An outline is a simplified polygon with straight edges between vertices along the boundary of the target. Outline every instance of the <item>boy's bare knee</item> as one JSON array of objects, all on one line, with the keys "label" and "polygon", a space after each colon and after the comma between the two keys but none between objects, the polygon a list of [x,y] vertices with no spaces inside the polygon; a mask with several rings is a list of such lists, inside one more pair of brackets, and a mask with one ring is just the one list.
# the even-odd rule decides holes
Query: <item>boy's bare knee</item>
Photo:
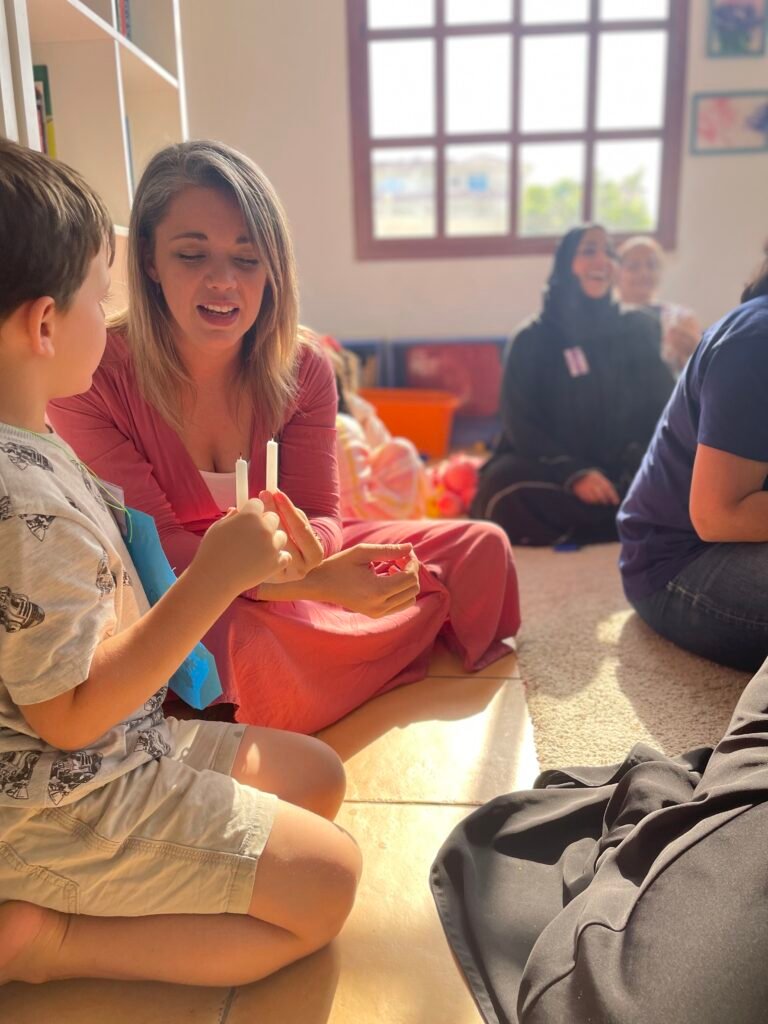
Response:
[{"label": "boy's bare knee", "polygon": [[306,738],[314,744],[311,752],[313,756],[313,765],[307,781],[307,799],[304,805],[308,809],[329,819],[334,818],[343,801],[346,790],[346,775],[344,765],[335,751],[325,743],[312,737]]},{"label": "boy's bare knee", "polygon": [[258,727],[248,727],[237,754],[232,770],[233,777],[244,783],[276,794],[281,800],[329,819],[335,816],[344,798],[346,787],[346,779],[344,767],[336,752],[324,742],[314,737]]},{"label": "boy's bare knee", "polygon": [[316,904],[316,910],[307,924],[307,934],[313,944],[319,947],[328,943],[339,934],[353,907],[357,889],[362,870],[362,858],[358,846],[347,833],[343,833],[343,842],[340,846],[340,857],[323,879],[321,898]]},{"label": "boy's bare knee", "polygon": [[362,867],[361,854],[353,838],[341,826],[288,803],[280,802],[271,834],[261,858],[256,873],[249,915],[287,930],[297,938],[303,955],[325,945],[339,932],[351,910]]},{"label": "boy's bare knee", "polygon": [[346,790],[346,776],[343,764],[335,751],[324,742],[314,737],[294,735],[288,752],[292,759],[290,773],[285,773],[277,790],[279,797],[327,819],[333,819],[341,806]]}]

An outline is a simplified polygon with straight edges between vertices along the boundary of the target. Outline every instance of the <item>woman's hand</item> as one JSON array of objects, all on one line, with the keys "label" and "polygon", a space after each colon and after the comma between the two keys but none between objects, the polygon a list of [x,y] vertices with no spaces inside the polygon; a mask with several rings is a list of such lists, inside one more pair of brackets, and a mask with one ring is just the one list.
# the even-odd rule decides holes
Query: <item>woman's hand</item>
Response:
[{"label": "woman's hand", "polygon": [[262,491],[259,496],[267,512],[274,512],[279,518],[281,527],[288,539],[284,550],[291,555],[290,563],[270,577],[270,583],[278,584],[301,580],[323,561],[323,547],[304,512],[296,507],[284,493],[278,490],[274,492]]},{"label": "woman's hand", "polygon": [[572,492],[584,503],[591,504],[612,505],[617,506],[620,502],[619,495],[610,480],[597,470],[591,470],[574,480],[571,486]]},{"label": "woman's hand", "polygon": [[673,366],[679,371],[683,369],[688,359],[696,348],[701,337],[700,333],[695,333],[684,324],[671,326],[665,333],[662,348],[662,358]]},{"label": "woman's hand", "polygon": [[311,592],[307,596],[319,601],[337,604],[350,611],[359,612],[373,618],[380,618],[411,607],[415,602],[419,592],[419,563],[410,544],[382,545],[360,544],[325,559],[305,581]]}]

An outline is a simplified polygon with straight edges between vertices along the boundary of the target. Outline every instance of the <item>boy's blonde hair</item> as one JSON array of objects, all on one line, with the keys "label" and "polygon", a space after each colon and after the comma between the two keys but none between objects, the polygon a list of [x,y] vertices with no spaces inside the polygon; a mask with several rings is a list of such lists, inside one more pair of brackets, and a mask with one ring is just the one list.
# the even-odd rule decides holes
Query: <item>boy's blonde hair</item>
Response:
[{"label": "boy's blonde hair", "polygon": [[114,256],[114,231],[111,218],[105,204],[78,173],[66,165],[0,136],[0,324],[25,302],[45,296],[52,297],[60,309],[66,310],[87,277],[90,264],[102,248],[106,248],[110,265]]},{"label": "boy's blonde hair", "polygon": [[194,388],[177,350],[173,334],[173,319],[160,290],[144,270],[144,256],[154,248],[156,227],[163,219],[172,200],[187,187],[214,187],[233,197],[237,203],[266,272],[266,285],[257,319],[244,336],[238,372],[241,394],[250,400],[261,424],[271,433],[277,433],[283,422],[285,411],[295,393],[297,356],[304,337],[298,326],[298,294],[295,262],[285,214],[271,183],[251,160],[225,144],[213,141],[191,141],[167,147],[152,158],[142,176],[134,198],[129,230],[128,257],[129,310],[110,321],[110,326],[125,329],[142,395],[174,426],[180,426],[182,394]]}]

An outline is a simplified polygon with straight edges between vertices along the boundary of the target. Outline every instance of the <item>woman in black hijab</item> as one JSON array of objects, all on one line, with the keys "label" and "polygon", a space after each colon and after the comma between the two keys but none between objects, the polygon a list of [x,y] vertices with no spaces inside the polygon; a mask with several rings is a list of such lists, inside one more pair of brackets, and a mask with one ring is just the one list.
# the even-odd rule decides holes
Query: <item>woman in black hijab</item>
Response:
[{"label": "woman in black hijab", "polygon": [[659,357],[659,324],[641,311],[622,312],[611,297],[615,258],[606,230],[595,224],[570,230],[560,242],[544,296],[542,312],[516,334],[506,356],[501,402],[502,434],[495,451],[482,470],[480,484],[472,511],[475,518],[493,520],[505,529],[513,543],[539,545],[616,540],[615,514],[650,440],[658,418],[673,388],[673,378]]}]

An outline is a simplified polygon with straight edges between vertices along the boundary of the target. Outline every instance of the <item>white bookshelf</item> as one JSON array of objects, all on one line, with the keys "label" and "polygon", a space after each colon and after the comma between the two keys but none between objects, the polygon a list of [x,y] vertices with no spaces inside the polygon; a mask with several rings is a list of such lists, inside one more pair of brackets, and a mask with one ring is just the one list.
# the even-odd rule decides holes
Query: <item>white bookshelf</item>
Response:
[{"label": "white bookshelf", "polygon": [[130,0],[131,39],[122,36],[117,23],[116,0],[0,0],[0,132],[33,148],[40,148],[34,93],[33,66],[40,63],[48,67],[57,157],[79,170],[104,198],[117,226],[127,226],[134,187],[152,154],[167,144],[188,138],[179,8],[179,0]]},{"label": "white bookshelf", "polygon": [[0,0],[0,134],[14,139],[18,138],[18,125],[14,101],[13,86],[13,75],[8,25],[4,3]]}]

